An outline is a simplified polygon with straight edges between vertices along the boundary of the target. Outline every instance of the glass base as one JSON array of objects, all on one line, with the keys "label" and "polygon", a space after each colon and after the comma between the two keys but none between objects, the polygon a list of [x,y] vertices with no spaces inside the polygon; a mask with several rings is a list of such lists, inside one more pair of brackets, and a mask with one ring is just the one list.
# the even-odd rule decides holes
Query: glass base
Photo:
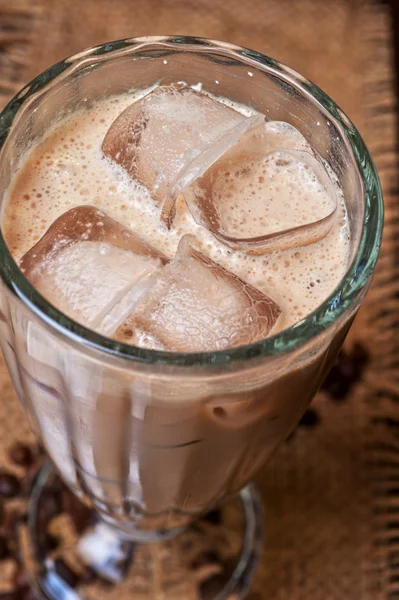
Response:
[{"label": "glass base", "polygon": [[36,595],[47,600],[121,600],[134,598],[138,600],[180,600],[236,600],[246,597],[262,548],[263,518],[260,500],[252,485],[245,487],[236,498],[196,521],[173,538],[164,538],[148,543],[127,540],[119,537],[117,532],[96,517],[95,513],[83,505],[64,485],[49,465],[44,465],[30,500],[29,520],[22,546],[26,565]]}]

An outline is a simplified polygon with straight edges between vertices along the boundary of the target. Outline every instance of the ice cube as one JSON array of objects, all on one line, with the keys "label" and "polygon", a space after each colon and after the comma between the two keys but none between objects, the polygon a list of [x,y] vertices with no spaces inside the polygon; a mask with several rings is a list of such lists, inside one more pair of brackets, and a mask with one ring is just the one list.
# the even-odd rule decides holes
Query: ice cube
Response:
[{"label": "ice cube", "polygon": [[201,176],[183,191],[184,198],[195,220],[209,230],[224,243],[235,249],[240,249],[253,254],[259,254],[311,244],[327,235],[335,221],[337,209],[337,195],[333,184],[321,160],[316,155],[304,137],[291,125],[284,123],[268,122],[248,132]]},{"label": "ice cube", "polygon": [[269,297],[213,261],[195,248],[195,237],[187,235],[181,239],[175,258],[158,274],[155,284],[147,295],[142,297],[132,314],[114,335],[119,339],[142,346],[161,348],[173,351],[214,351],[247,344],[266,337],[274,325],[281,312],[279,306]]},{"label": "ice cube", "polygon": [[187,86],[174,84],[159,87],[130,106],[114,121],[103,140],[102,149],[105,155],[123,167],[129,174],[147,187],[158,204],[163,206],[162,219],[169,227],[173,220],[175,200],[180,191],[198,177],[250,128],[257,126],[265,119],[259,115],[248,117],[214,99]]},{"label": "ice cube", "polygon": [[145,241],[95,207],[85,205],[73,208],[58,218],[49,228],[42,238],[25,254],[20,263],[21,269],[30,281],[46,299],[67,315],[85,325],[107,334],[109,329],[113,331],[131,311],[134,304],[150,284],[151,279],[160,267],[168,260]]},{"label": "ice cube", "polygon": [[306,151],[312,153],[312,147],[303,135],[292,125],[283,121],[267,121],[254,131],[253,140],[256,145],[258,145],[260,141],[263,146],[269,150],[285,149],[288,150],[297,150]]}]

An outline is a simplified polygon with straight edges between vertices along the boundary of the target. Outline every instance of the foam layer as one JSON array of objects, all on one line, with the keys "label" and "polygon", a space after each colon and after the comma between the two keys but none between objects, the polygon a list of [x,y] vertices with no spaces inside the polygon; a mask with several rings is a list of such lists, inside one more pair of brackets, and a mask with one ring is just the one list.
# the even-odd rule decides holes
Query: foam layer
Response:
[{"label": "foam layer", "polygon": [[[49,133],[47,137],[31,151],[22,164],[8,192],[3,213],[3,227],[5,238],[14,257],[18,260],[35,244],[55,219],[72,207],[84,204],[96,205],[122,224],[136,232],[169,257],[174,256],[180,239],[186,233],[195,235],[203,249],[212,259],[273,298],[283,310],[284,318],[277,321],[280,329],[290,326],[315,309],[333,290],[342,278],[347,268],[350,243],[343,196],[340,191],[337,221],[324,239],[309,246],[277,252],[263,256],[250,256],[230,250],[194,221],[183,201],[179,201],[176,219],[171,231],[159,225],[160,209],[155,205],[146,189],[129,178],[122,168],[105,158],[101,151],[101,144],[108,129],[117,116],[141,94],[128,94],[100,101],[92,108],[78,112]],[[273,229],[289,214],[290,224],[294,221],[293,208],[298,223],[307,221],[317,209],[320,190],[320,186],[300,164],[296,165],[291,162],[289,168],[277,156],[270,159],[272,168],[268,172],[268,183],[273,201],[263,219]],[[252,227],[257,234],[262,223],[257,213]],[[251,191],[251,202],[257,200],[260,188]],[[291,191],[282,193],[280,202],[279,191],[282,187]],[[235,226],[239,227],[243,215],[239,215]],[[245,112],[243,107],[232,105],[238,110]],[[298,136],[297,130],[292,130],[292,136]]]}]

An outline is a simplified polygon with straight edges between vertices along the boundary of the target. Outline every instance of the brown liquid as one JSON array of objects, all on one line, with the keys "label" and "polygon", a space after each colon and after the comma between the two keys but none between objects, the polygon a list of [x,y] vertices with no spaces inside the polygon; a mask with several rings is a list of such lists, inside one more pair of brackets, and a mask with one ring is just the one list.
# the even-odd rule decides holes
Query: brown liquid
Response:
[{"label": "brown liquid", "polygon": [[[339,329],[323,334],[295,353],[275,359],[271,357],[223,371],[212,370],[167,372],[116,364],[65,344],[38,323],[31,323],[17,305],[2,306],[5,318],[0,324],[3,330],[2,343],[14,381],[26,403],[27,409],[53,460],[71,487],[87,496],[102,514],[131,533],[137,527],[155,529],[181,525],[225,496],[238,490],[253,476],[295,425],[321,382],[349,326],[349,320],[341,323]],[[271,296],[283,308],[284,320],[278,324],[280,328],[290,325],[319,305],[341,280],[346,268],[349,244],[343,203],[336,224],[325,239],[310,246],[263,257],[250,257],[230,251],[194,222],[188,213],[180,207],[174,229],[169,232],[158,227],[158,217],[145,190],[130,181],[111,165],[104,163],[99,150],[102,138],[114,118],[132,101],[131,96],[122,96],[97,105],[95,111],[79,113],[53,131],[26,157],[10,188],[3,215],[3,233],[17,261],[32,247],[56,218],[72,207],[87,203],[96,205],[118,221],[149,240],[161,252],[172,258],[183,233],[195,234],[206,252],[218,263]],[[12,320],[13,332],[6,326]]]},{"label": "brown liquid", "polygon": [[[317,308],[339,283],[346,271],[350,245],[344,201],[340,192],[337,218],[334,226],[325,238],[311,245],[259,256],[253,256],[230,249],[194,221],[183,202],[179,204],[174,226],[169,230],[160,224],[160,210],[144,187],[134,182],[118,166],[104,159],[101,150],[101,145],[108,128],[125,107],[132,103],[132,96],[127,94],[100,102],[92,109],[78,113],[47,134],[44,140],[26,157],[9,190],[2,218],[4,236],[17,261],[34,245],[57,218],[71,208],[84,204],[96,205],[108,215],[146,240],[160,252],[171,258],[175,255],[179,241],[184,234],[194,234],[204,253],[219,264],[271,297],[282,308],[283,316],[277,323],[273,333],[293,324]],[[269,179],[257,188],[249,188],[243,203],[254,235],[278,227],[287,228],[319,217],[320,203],[329,202],[310,172],[293,162],[291,167],[279,166],[279,155],[272,156],[267,167]],[[297,130],[283,123],[269,122],[267,126],[268,135],[274,145],[283,144],[285,148],[308,146],[306,141]],[[245,196],[245,189],[238,180],[235,184],[238,199]],[[46,292],[48,299],[57,305],[57,293]],[[264,208],[261,197],[265,192],[269,197],[268,207]],[[241,208],[237,208],[237,225],[245,215]],[[257,180],[263,176],[258,166]],[[268,212],[258,215],[259,207]],[[91,326],[83,317],[82,323]]]}]

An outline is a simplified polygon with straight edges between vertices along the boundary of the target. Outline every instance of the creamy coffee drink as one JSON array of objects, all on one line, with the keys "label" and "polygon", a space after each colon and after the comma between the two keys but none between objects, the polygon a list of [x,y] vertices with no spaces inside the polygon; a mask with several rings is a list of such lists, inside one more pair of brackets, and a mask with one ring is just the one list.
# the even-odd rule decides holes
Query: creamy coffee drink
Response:
[{"label": "creamy coffee drink", "polygon": [[[60,120],[37,144],[28,149],[8,191],[2,217],[2,228],[9,247],[24,274],[48,301],[73,320],[108,337],[142,348],[188,353],[218,351],[243,346],[281,332],[307,316],[329,296],[342,279],[348,266],[350,238],[344,197],[335,175],[296,128],[286,122],[270,121],[246,107],[209,95],[200,89],[179,84],[105,98]],[[326,341],[296,368],[285,367],[274,374],[270,363],[270,377],[258,377],[220,395],[215,388],[182,384],[179,390],[155,379],[145,389],[127,381],[111,388],[74,364],[51,364],[51,352],[35,347],[34,329],[29,331],[25,391],[31,398],[36,421],[50,454],[70,485],[88,495],[101,513],[121,519],[163,515],[155,526],[174,526],[211,505],[222,495],[239,490],[257,470],[294,425],[317,388],[329,362],[329,345]],[[72,449],[65,430],[63,377],[73,381],[70,401],[74,434]]]},{"label": "creamy coffee drink", "polygon": [[[267,121],[240,105],[232,107],[192,89],[162,92],[128,94],[101,101],[89,110],[74,113],[46,135],[45,139],[28,153],[11,187],[3,216],[3,228],[12,253],[21,264],[28,277],[50,302],[83,324],[130,343],[168,350],[187,351],[216,350],[252,342],[290,326],[311,312],[331,293],[346,272],[349,250],[349,237],[343,196],[334,179],[300,133],[288,123]],[[192,285],[202,287],[204,307],[195,303],[196,291],[183,307],[186,290],[176,288],[176,307],[166,293],[180,272],[194,275]],[[213,282],[212,267],[203,261],[213,261],[225,288],[219,294],[231,297],[231,320],[214,310],[222,298],[205,296]],[[132,121],[139,128],[143,102],[154,96],[147,124],[133,156],[122,156],[135,143],[127,138]],[[181,160],[179,176],[194,180],[174,193],[173,222],[165,224],[163,216],[170,200],[166,186],[176,178],[173,168]],[[260,301],[259,326],[245,332],[245,317],[251,314],[257,322],[256,303]],[[119,228],[116,237],[133,232],[131,245],[112,241],[113,229]],[[205,313],[209,301],[209,319],[216,319],[209,340],[200,330],[207,328]],[[104,212],[106,222],[85,239],[86,228],[102,220]],[[183,245],[197,247],[197,260],[178,245],[188,235]],[[182,141],[182,133],[191,126],[193,139]],[[198,176],[180,173],[191,168],[195,159]],[[179,331],[172,340],[170,330],[187,327],[187,335]],[[245,285],[251,289],[245,302],[240,296]],[[264,246],[250,241],[271,236]],[[193,148],[199,130],[204,138]],[[182,145],[189,142],[193,159]],[[169,309],[157,313],[160,302]],[[150,172],[153,165],[163,174]],[[202,311],[196,324],[195,310]],[[197,124],[198,112],[205,123]],[[210,147],[219,145],[209,157]],[[314,227],[324,219],[321,230]],[[135,164],[130,173],[127,164]],[[292,230],[281,237],[277,233]],[[154,183],[157,176],[162,184]]]}]

